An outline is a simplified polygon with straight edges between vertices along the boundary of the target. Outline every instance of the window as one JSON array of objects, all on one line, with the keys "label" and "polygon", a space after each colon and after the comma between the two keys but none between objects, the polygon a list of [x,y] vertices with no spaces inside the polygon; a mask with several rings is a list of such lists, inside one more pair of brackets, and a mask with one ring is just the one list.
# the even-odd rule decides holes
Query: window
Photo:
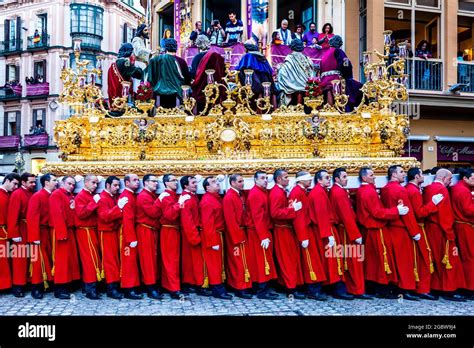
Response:
[{"label": "window", "polygon": [[123,43],[131,43],[136,32],[136,29],[132,28],[129,24],[125,23],[123,27],[122,42]]},{"label": "window", "polygon": [[7,112],[5,117],[4,120],[5,124],[4,125],[4,135],[7,136],[19,136],[20,134],[20,111],[15,111],[11,112]]},{"label": "window", "polygon": [[33,127],[43,126],[45,129],[46,125],[45,123],[46,119],[46,109],[34,109],[33,112]]},{"label": "window", "polygon": [[46,75],[46,60],[41,60],[43,61],[38,61],[34,62],[34,78],[40,83],[42,83],[47,82]]},{"label": "window", "polygon": [[385,0],[385,3],[392,3],[403,4],[410,5],[411,4],[411,0]]},{"label": "window", "polygon": [[79,4],[71,4],[71,33],[85,33],[100,36],[102,39],[103,33],[103,9],[99,7],[91,5]]},{"label": "window", "polygon": [[[86,60],[90,61],[86,68],[91,69],[95,67],[96,65],[96,55],[94,54],[85,52],[81,52],[80,57],[81,60]],[[70,55],[70,66],[74,71],[76,68],[75,56],[72,52]],[[102,85],[102,79],[98,77],[96,77],[96,82],[98,85]],[[87,76],[87,82],[90,82],[90,76]]]},{"label": "window", "polygon": [[416,0],[416,5],[421,6],[430,7],[439,8],[440,5],[439,0]]},{"label": "window", "polygon": [[6,65],[6,82],[11,82],[15,81],[19,82],[19,66],[11,64],[7,64],[9,65]]},{"label": "window", "polygon": [[459,0],[459,10],[464,11],[474,11],[474,2],[471,0]]},{"label": "window", "polygon": [[360,68],[359,73],[359,79],[363,84],[365,81],[365,75],[363,67],[363,54],[367,49],[367,0],[360,0],[359,13],[359,29],[360,27],[359,34],[359,64]]}]

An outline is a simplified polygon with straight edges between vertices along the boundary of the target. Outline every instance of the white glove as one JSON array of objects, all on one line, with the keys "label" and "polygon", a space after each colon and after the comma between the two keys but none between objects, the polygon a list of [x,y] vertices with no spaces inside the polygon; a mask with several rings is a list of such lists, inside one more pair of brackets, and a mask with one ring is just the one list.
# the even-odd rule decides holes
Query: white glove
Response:
[{"label": "white glove", "polygon": [[219,249],[219,245],[214,245],[216,246],[212,246],[212,249],[218,251]]},{"label": "white glove", "polygon": [[399,214],[399,215],[403,215],[401,216],[408,214],[409,210],[410,209],[402,204],[401,204],[397,206]]},{"label": "white glove", "polygon": [[419,233],[413,237],[413,240],[418,241],[420,240],[421,236],[421,234]]},{"label": "white glove", "polygon": [[270,239],[268,238],[265,239],[261,241],[261,245],[264,249],[268,249],[270,243]]},{"label": "white glove", "polygon": [[38,241],[34,241],[33,243],[37,245],[41,244],[40,243],[39,239]]},{"label": "white glove", "polygon": [[298,201],[295,200],[293,203],[293,207],[295,212],[300,211],[298,210],[302,209],[302,202]]},{"label": "white glove", "polygon": [[93,197],[93,198],[95,202],[95,203],[99,203],[98,202],[101,198],[99,194],[95,194]]},{"label": "white glove", "polygon": [[360,244],[362,244],[363,239],[361,238],[363,237],[360,237],[356,239],[355,242],[355,243]]},{"label": "white glove", "polygon": [[187,200],[191,199],[191,196],[189,195],[181,195],[178,200],[178,202],[180,205],[187,201]]},{"label": "white glove", "polygon": [[437,194],[433,196],[432,195],[432,200],[433,204],[438,205],[444,198],[443,194]]},{"label": "white glove", "polygon": [[328,238],[328,242],[327,246],[329,247],[333,247],[335,244],[335,238],[333,236],[329,236]]},{"label": "white glove", "polygon": [[19,242],[23,241],[22,240],[22,237],[16,237],[11,239],[13,240],[13,241],[18,243]]},{"label": "white glove", "polygon": [[161,200],[162,202],[164,198],[170,196],[170,194],[168,192],[164,191],[159,195],[160,202]]},{"label": "white glove", "polygon": [[301,242],[301,246],[304,248],[307,248],[309,244],[309,240],[305,240]]},{"label": "white glove", "polygon": [[70,202],[70,209],[74,210],[75,208],[75,202],[76,201],[72,200]]},{"label": "white glove", "polygon": [[139,241],[134,241],[130,243],[130,247],[133,248],[135,248],[137,246],[138,242]]},{"label": "white glove", "polygon": [[118,200],[118,204],[117,204],[120,209],[124,209],[123,208],[128,202],[128,197],[123,197]]}]

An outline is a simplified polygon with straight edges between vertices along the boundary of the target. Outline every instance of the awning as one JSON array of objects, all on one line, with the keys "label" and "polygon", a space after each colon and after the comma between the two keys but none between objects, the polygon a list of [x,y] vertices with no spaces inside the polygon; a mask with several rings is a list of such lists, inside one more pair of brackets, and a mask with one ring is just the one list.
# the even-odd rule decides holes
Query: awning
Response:
[{"label": "awning", "polygon": [[474,137],[465,137],[447,136],[434,136],[434,140],[438,142],[457,142],[470,143],[474,143]]}]

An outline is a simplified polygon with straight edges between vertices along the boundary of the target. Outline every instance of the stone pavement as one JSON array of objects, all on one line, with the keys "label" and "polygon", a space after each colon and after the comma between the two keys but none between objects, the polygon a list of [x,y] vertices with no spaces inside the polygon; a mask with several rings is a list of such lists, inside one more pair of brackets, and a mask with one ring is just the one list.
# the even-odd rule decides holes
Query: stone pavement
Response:
[{"label": "stone pavement", "polygon": [[183,301],[173,300],[167,294],[162,301],[150,299],[146,297],[142,300],[114,300],[107,298],[104,293],[101,300],[94,301],[87,299],[81,291],[76,291],[73,295],[71,300],[57,300],[52,293],[47,293],[42,300],[33,300],[28,292],[25,298],[16,298],[9,294],[0,294],[0,315],[42,316],[51,315],[57,316],[130,315],[162,315],[175,316],[200,315],[209,316],[213,315],[252,316],[292,316],[325,315],[335,316],[350,315],[401,315],[406,316],[431,315],[465,316],[474,314],[474,301],[459,303],[446,301],[442,299],[435,301],[422,300],[417,302],[400,299],[396,300],[381,299],[344,301],[331,298],[325,302],[320,302],[308,299],[303,300],[289,299],[281,293],[276,301],[256,299],[244,300],[236,297],[232,300],[222,300],[211,297],[203,297],[193,294],[189,295],[189,300]]}]

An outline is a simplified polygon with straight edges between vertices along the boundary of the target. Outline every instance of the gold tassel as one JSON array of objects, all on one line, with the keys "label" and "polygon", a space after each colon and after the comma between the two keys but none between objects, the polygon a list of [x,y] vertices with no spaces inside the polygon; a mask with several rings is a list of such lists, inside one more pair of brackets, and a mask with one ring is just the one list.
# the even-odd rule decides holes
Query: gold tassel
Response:
[{"label": "gold tassel", "polygon": [[101,273],[101,278],[104,279],[105,279],[105,272],[102,268]]},{"label": "gold tassel", "polygon": [[48,289],[49,287],[49,285],[47,281],[48,278],[47,273],[45,269],[45,265],[43,255],[41,249],[41,247],[39,247],[40,259],[40,261],[42,272],[44,287],[44,289]]},{"label": "gold tassel", "polygon": [[309,251],[308,248],[305,248],[306,255],[309,271],[310,269],[310,278],[312,281],[316,281],[317,279],[317,277],[314,271],[313,272],[312,264]]},{"label": "gold tassel", "polygon": [[[335,242],[333,248],[336,254],[336,258],[338,271],[338,275],[341,276],[343,275],[343,272],[341,268],[341,263],[339,257],[337,255],[337,246],[336,242]],[[334,238],[334,240],[336,240],[333,230],[332,226],[331,229],[331,233]]]},{"label": "gold tassel", "polygon": [[449,240],[446,241],[445,254],[443,258],[442,263],[446,265],[446,269],[451,269],[453,268],[451,264],[450,265],[449,254]]},{"label": "gold tassel", "polygon": [[433,262],[430,262],[430,274],[434,273],[434,266]]},{"label": "gold tassel", "polygon": [[245,275],[244,273],[245,281],[246,283],[250,281],[250,274],[248,269],[245,269]]},{"label": "gold tassel", "polygon": [[345,227],[344,228],[344,248],[343,252],[344,258],[344,271],[348,271],[348,265],[346,253],[347,237],[347,231]]},{"label": "gold tassel", "polygon": [[[47,290],[49,288],[49,284],[48,284],[47,280],[45,280],[43,281],[44,285],[44,289]],[[46,273],[44,273],[43,276],[43,278],[47,277]]]},{"label": "gold tassel", "polygon": [[29,270],[29,276],[32,277],[33,275],[33,265],[30,261]]},{"label": "gold tassel", "polygon": [[55,272],[55,252],[56,244],[55,246],[56,241],[55,230],[53,227],[52,234],[53,238],[52,251],[52,256],[53,266],[51,270],[51,274],[54,278]]},{"label": "gold tassel", "polygon": [[415,281],[418,282],[420,281],[419,276],[417,268],[417,258],[416,247],[416,243],[413,239],[414,260],[414,271]]},{"label": "gold tassel", "polygon": [[384,271],[388,274],[391,274],[392,272],[388,263],[388,260],[386,247],[384,241],[383,232],[381,228],[379,229],[380,233],[381,241],[383,248],[384,267]]},{"label": "gold tassel", "polygon": [[224,247],[223,234],[222,232],[218,232],[220,236],[221,242],[221,246],[222,254],[221,252],[222,258],[222,275],[221,273],[222,282],[225,282],[226,278],[225,267],[224,258],[225,260],[224,251]]},{"label": "gold tassel", "polygon": [[245,247],[241,242],[240,247],[242,258],[242,260],[244,268],[244,278],[246,283],[250,281],[250,272],[249,272],[246,260]]},{"label": "gold tassel", "polygon": [[209,281],[207,275],[204,279],[204,281],[202,287],[203,288],[209,288]]},{"label": "gold tassel", "polygon": [[430,247],[429,244],[426,234],[424,226],[424,224],[422,224],[420,225],[423,233],[427,249],[429,258],[430,266],[429,264],[430,270],[430,274],[434,273],[434,265],[432,259],[432,252]]},{"label": "gold tassel", "polygon": [[264,248],[262,247],[264,255],[265,269],[265,275],[270,275],[270,267],[266,257],[266,252]]}]

